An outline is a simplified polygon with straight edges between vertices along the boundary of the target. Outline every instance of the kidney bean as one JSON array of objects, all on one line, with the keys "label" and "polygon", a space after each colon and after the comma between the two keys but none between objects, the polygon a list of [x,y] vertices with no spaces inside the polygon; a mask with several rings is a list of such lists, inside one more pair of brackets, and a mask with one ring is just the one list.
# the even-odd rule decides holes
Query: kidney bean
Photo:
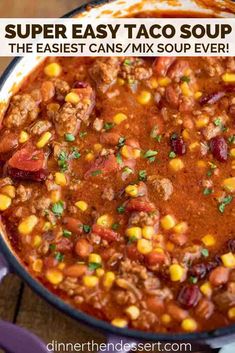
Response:
[{"label": "kidney bean", "polygon": [[184,319],[188,317],[188,312],[180,307],[173,303],[169,303],[167,306],[167,311],[168,313],[175,321],[180,322],[184,320]]},{"label": "kidney bean", "polygon": [[229,278],[229,272],[230,272],[228,268],[221,266],[219,266],[216,268],[210,273],[209,280],[212,285],[216,287],[227,283]]},{"label": "kidney bean", "polygon": [[46,180],[48,173],[48,171],[44,169],[41,169],[37,171],[30,171],[22,170],[8,166],[7,170],[7,174],[12,178],[15,179],[33,181],[40,182]]},{"label": "kidney bean", "polygon": [[83,238],[80,239],[79,238],[75,246],[75,251],[78,256],[82,258],[84,258],[88,257],[90,253],[91,253],[93,249],[91,243],[90,245],[89,241]]},{"label": "kidney bean", "polygon": [[203,263],[199,263],[197,264],[192,266],[189,271],[189,275],[193,277],[195,277],[199,279],[204,279],[207,274],[207,268],[205,264]]},{"label": "kidney bean", "polygon": [[92,232],[98,235],[103,239],[111,242],[112,241],[117,241],[119,237],[118,235],[119,234],[114,231],[110,229],[105,228],[96,224],[95,223],[92,227]]},{"label": "kidney bean", "polygon": [[218,161],[223,162],[227,161],[228,155],[228,146],[225,140],[222,136],[216,136],[210,140],[210,148],[213,155]]},{"label": "kidney bean", "polygon": [[77,88],[87,88],[88,87],[88,83],[86,82],[76,80],[75,82],[74,80],[73,86],[72,84],[73,88],[79,89]]},{"label": "kidney bean", "polygon": [[82,264],[75,264],[70,266],[66,268],[65,267],[64,273],[66,276],[73,277],[80,277],[84,275],[87,271],[87,266]]},{"label": "kidney bean", "polygon": [[178,295],[177,301],[184,307],[188,309],[196,306],[200,298],[200,292],[198,286],[194,285],[186,285],[182,287]]},{"label": "kidney bean", "polygon": [[63,221],[64,227],[71,232],[75,234],[82,234],[83,230],[82,224],[78,219],[71,217],[67,217],[69,216],[65,217],[64,216]]},{"label": "kidney bean", "polygon": [[174,152],[178,155],[181,156],[185,154],[186,154],[186,144],[183,139],[183,138],[177,135],[178,134],[173,134],[170,140],[171,147]]},{"label": "kidney bean", "polygon": [[210,104],[210,105],[214,104],[219,101],[219,100],[225,96],[226,92],[224,91],[218,91],[201,97],[200,101],[199,101],[202,106],[206,104]]}]

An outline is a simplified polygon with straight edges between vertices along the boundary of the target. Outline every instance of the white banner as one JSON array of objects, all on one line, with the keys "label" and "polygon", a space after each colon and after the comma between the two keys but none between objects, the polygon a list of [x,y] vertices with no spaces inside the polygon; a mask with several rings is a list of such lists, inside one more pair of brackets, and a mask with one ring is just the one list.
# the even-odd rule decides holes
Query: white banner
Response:
[{"label": "white banner", "polygon": [[0,51],[0,56],[23,56],[33,54],[41,56],[160,56],[235,56],[235,18],[217,19],[185,19],[161,19],[157,18],[139,19],[94,19],[91,24],[90,20],[80,19],[33,19],[0,19],[0,36],[1,40]]}]

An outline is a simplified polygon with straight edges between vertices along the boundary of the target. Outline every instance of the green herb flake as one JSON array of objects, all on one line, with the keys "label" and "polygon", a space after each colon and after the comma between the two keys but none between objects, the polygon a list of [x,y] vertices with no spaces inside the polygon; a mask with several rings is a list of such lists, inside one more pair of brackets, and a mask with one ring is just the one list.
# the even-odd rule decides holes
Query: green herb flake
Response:
[{"label": "green herb flake", "polygon": [[58,202],[53,204],[52,207],[52,211],[56,216],[61,217],[63,213],[64,209],[64,203],[61,201]]},{"label": "green herb flake", "polygon": [[125,211],[125,207],[123,205],[119,205],[121,206],[117,207],[117,211],[119,214],[123,214]]},{"label": "green herb flake", "polygon": [[54,252],[56,249],[56,244],[52,243],[54,244],[50,244],[49,247],[49,249]]},{"label": "green herb flake", "polygon": [[87,134],[87,132],[85,131],[80,131],[79,134],[80,138],[84,138]]},{"label": "green herb flake", "polygon": [[118,143],[117,147],[120,148],[123,146],[124,146],[126,139],[125,137],[120,137],[118,141]]},{"label": "green herb flake", "polygon": [[103,127],[105,127],[103,128],[107,131],[111,130],[114,126],[115,124],[111,122],[105,122]]},{"label": "green herb flake", "polygon": [[64,258],[64,254],[63,254],[59,252],[58,251],[55,255],[55,259],[59,262],[62,262]]},{"label": "green herb flake", "polygon": [[72,234],[72,232],[66,229],[63,229],[63,237],[68,238],[70,238]]},{"label": "green herb flake", "polygon": [[204,257],[208,257],[209,256],[209,252],[207,248],[206,250],[205,248],[201,250],[201,255]]},{"label": "green herb flake", "polygon": [[148,159],[152,157],[155,157],[158,153],[158,151],[153,150],[149,150],[145,152],[144,157],[144,158],[148,158]]},{"label": "green herb flake", "polygon": [[183,82],[189,83],[190,81],[190,77],[188,76],[183,76],[179,79]]},{"label": "green herb flake", "polygon": [[113,223],[111,227],[113,231],[114,229],[114,231],[117,230],[120,226],[120,224],[118,223]]},{"label": "green herb flake", "polygon": [[232,136],[229,136],[227,140],[229,142],[227,143],[234,144],[235,144],[235,135],[230,135]]},{"label": "green herb flake", "polygon": [[68,170],[68,155],[65,151],[61,151],[58,157],[58,165],[60,169],[60,170],[64,172]]},{"label": "green herb flake", "polygon": [[224,198],[223,199],[218,205],[218,208],[221,213],[224,213],[225,209],[225,207],[231,203],[233,199],[234,198],[230,195],[229,195]]},{"label": "green herb flake", "polygon": [[123,161],[122,162],[122,157],[120,153],[118,153],[116,157],[117,163],[120,165],[122,165]]},{"label": "green herb flake", "polygon": [[63,136],[65,137],[65,141],[70,142],[76,141],[75,140],[75,136],[74,135],[70,133],[67,133]]},{"label": "green herb flake", "polygon": [[218,118],[214,120],[214,125],[217,126],[221,126],[222,122],[220,118]]},{"label": "green herb flake", "polygon": [[83,224],[82,228],[83,226],[83,230],[85,233],[89,233],[91,230],[91,226],[84,224]]},{"label": "green herb flake", "polygon": [[170,151],[168,156],[169,156],[170,159],[172,159],[176,158],[176,153],[174,151]]},{"label": "green herb flake", "polygon": [[136,242],[137,240],[137,238],[133,236],[131,237],[129,237],[128,242],[128,244],[132,244]]},{"label": "green herb flake", "polygon": [[88,269],[91,271],[93,271],[97,269],[102,267],[103,266],[99,263],[90,262],[88,265]]},{"label": "green herb flake", "polygon": [[129,175],[134,173],[132,169],[129,167],[125,167],[123,171],[125,172],[123,173],[127,173],[125,174]]},{"label": "green herb flake", "polygon": [[131,66],[132,65],[132,61],[129,59],[125,59],[124,61],[124,65],[127,66]]},{"label": "green herb flake", "polygon": [[138,173],[138,180],[141,181],[146,181],[147,177],[147,173],[146,170],[140,170]]},{"label": "green herb flake", "polygon": [[156,141],[160,143],[162,139],[162,135],[161,134],[157,134],[155,138]]},{"label": "green herb flake", "polygon": [[213,190],[210,188],[205,188],[203,191],[203,195],[207,195],[205,196],[212,194]]},{"label": "green herb flake", "polygon": [[81,153],[78,151],[76,147],[74,147],[73,149],[72,147],[72,152],[70,156],[72,160],[73,159],[79,159],[81,157]]},{"label": "green herb flake", "polygon": [[101,170],[96,170],[92,172],[91,173],[92,176],[97,176],[103,173],[102,172]]},{"label": "green herb flake", "polygon": [[198,281],[197,277],[191,276],[189,278],[189,282],[192,284],[196,284]]}]

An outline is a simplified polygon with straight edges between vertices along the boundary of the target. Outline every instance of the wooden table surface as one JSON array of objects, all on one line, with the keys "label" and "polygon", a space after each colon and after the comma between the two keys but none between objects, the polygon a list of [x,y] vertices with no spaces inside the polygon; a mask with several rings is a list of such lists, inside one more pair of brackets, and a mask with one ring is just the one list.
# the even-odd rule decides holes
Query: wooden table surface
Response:
[{"label": "wooden table surface", "polygon": [[[105,338],[102,335],[83,327],[73,320],[69,318],[51,306],[38,296],[14,274],[13,274],[6,277],[0,287],[0,318],[4,320],[8,320],[28,329],[33,332],[46,342],[50,342],[53,340],[60,342],[66,342],[79,343],[86,342],[92,339],[96,342],[104,342]],[[42,0],[38,1],[28,0],[0,0],[0,17],[58,17],[78,6],[82,3],[90,1],[70,0]],[[0,75],[9,61],[9,58],[0,58]]]}]

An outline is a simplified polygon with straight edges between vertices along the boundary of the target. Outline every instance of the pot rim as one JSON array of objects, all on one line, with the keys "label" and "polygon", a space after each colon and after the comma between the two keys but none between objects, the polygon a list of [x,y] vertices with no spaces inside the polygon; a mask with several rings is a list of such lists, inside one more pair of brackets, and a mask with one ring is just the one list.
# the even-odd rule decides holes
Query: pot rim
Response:
[{"label": "pot rim", "polygon": [[[27,271],[25,266],[18,260],[16,255],[11,251],[10,247],[4,239],[4,236],[0,235],[0,250],[3,254],[11,267],[29,286],[36,293],[50,304],[77,321],[99,331],[117,336],[121,338],[126,337],[134,339],[137,341],[149,341],[168,342],[172,343],[179,342],[204,343],[209,343],[210,340],[231,335],[235,333],[235,324],[209,331],[190,333],[165,333],[148,332],[126,328],[119,328],[112,325],[106,321],[99,319],[77,309],[64,301],[50,291]],[[62,16],[62,18],[69,18],[86,11],[88,6],[95,7],[104,4],[113,2],[117,0],[92,0],[90,3],[82,5],[69,12]],[[4,71],[0,78],[0,91],[11,74],[11,73],[22,59],[21,57],[15,57],[10,63]]]}]

